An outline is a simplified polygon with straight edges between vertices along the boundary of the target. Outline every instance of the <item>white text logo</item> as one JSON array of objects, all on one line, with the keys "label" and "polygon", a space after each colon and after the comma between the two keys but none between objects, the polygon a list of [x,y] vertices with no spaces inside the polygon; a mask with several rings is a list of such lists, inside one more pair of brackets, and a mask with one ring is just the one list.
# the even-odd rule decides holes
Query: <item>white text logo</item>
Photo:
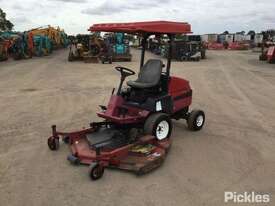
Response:
[{"label": "white text logo", "polygon": [[229,202],[240,203],[266,203],[270,202],[270,198],[271,199],[269,194],[265,194],[259,193],[253,192],[255,191],[250,192],[236,193],[238,192],[225,191],[224,194],[224,201],[225,203]]}]

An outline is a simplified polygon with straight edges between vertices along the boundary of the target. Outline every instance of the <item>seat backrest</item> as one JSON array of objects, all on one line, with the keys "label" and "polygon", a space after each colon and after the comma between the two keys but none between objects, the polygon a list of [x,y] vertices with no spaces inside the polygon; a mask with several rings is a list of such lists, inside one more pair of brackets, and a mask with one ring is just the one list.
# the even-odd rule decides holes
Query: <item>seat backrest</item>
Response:
[{"label": "seat backrest", "polygon": [[138,75],[138,79],[136,80],[137,82],[146,83],[150,83],[156,85],[159,83],[161,76],[162,71],[163,63],[161,60],[157,59],[151,59],[146,62],[146,63],[140,70],[139,74]]}]

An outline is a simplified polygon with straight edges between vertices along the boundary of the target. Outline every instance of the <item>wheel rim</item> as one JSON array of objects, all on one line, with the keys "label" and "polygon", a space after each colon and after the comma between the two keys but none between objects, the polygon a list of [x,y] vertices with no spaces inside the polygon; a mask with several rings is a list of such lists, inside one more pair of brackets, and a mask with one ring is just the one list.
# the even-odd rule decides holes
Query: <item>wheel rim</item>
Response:
[{"label": "wheel rim", "polygon": [[102,166],[98,165],[94,167],[91,171],[91,175],[92,179],[97,179],[101,177],[103,173],[104,169]]},{"label": "wheel rim", "polygon": [[169,124],[168,122],[164,120],[165,121],[161,121],[157,126],[156,131],[156,136],[158,140],[160,140],[164,139],[168,136],[170,128]]},{"label": "wheel rim", "polygon": [[204,119],[203,115],[199,115],[196,120],[196,123],[197,127],[201,127],[203,125]]}]

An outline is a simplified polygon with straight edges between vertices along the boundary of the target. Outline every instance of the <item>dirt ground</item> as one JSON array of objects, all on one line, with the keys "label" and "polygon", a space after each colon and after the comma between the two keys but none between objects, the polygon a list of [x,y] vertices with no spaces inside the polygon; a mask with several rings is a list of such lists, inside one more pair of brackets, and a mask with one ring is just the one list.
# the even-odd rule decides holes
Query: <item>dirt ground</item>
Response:
[{"label": "dirt ground", "polygon": [[193,108],[200,108],[205,111],[207,120],[204,129],[198,132],[187,131],[185,120],[174,121],[173,140],[172,148],[163,165],[152,173],[139,177],[131,173],[115,170],[106,170],[102,179],[93,182],[89,179],[86,166],[73,166],[65,159],[69,153],[67,146],[62,144],[58,152],[49,151],[46,142],[51,131],[49,125],[56,124],[58,129],[67,131],[80,129],[91,122],[100,120],[95,114],[99,109],[98,105],[107,103],[112,88],[118,86],[119,74],[113,67],[118,64],[137,70],[139,63],[138,51],[132,50],[134,57],[133,62],[108,64],[86,64],[82,62],[67,63],[67,50],[61,50],[47,57],[21,61],[0,62],[0,141],[0,206],[17,206],[94,205],[137,206],[142,205],[155,206],[203,206],[219,206],[224,204],[224,191],[233,191],[237,192],[252,191],[271,194],[271,205],[275,205],[275,83],[275,66],[258,60],[258,54],[250,51],[208,51],[208,59],[198,62],[176,62],[172,64],[172,73],[190,80],[193,90]]}]

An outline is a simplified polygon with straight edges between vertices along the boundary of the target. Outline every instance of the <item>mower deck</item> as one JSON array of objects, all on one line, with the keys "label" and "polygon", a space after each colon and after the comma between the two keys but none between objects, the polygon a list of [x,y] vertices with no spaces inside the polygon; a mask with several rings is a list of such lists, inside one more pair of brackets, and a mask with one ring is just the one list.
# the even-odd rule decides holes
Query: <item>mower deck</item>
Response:
[{"label": "mower deck", "polygon": [[[148,146],[153,146],[153,149],[150,151],[145,153],[141,152],[133,151],[130,150],[127,157],[123,159],[121,159],[120,163],[121,164],[114,168],[118,168],[120,169],[134,172],[138,175],[139,175],[147,173],[160,166],[163,162],[170,146],[170,142],[166,140],[166,142],[162,144],[168,148],[164,148],[156,145],[152,145],[148,144]],[[143,146],[146,147],[146,146],[147,145]]]},{"label": "mower deck", "polygon": [[162,164],[169,149],[171,144],[171,139],[169,138],[161,141],[156,139],[154,136],[147,135],[139,137],[138,140],[130,144],[125,142],[125,137],[119,136],[114,138],[114,134],[118,132],[114,129],[96,129],[91,127],[91,128],[75,132],[69,133],[58,132],[53,129],[53,139],[61,138],[70,145],[71,153],[68,157],[68,159],[71,163],[76,165],[81,164],[90,165],[95,162],[107,168],[115,168],[134,172],[138,175],[145,174],[158,167]]}]

